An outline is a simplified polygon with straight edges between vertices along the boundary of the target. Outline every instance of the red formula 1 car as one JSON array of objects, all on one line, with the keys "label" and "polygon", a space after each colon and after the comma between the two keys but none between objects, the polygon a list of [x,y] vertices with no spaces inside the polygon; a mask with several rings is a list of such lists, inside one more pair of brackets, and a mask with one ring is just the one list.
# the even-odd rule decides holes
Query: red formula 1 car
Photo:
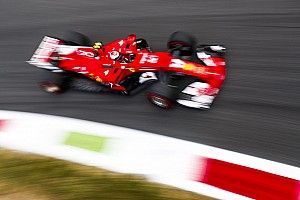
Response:
[{"label": "red formula 1 car", "polygon": [[125,38],[119,39],[105,45],[100,42],[91,43],[87,37],[79,33],[74,32],[70,32],[63,38],[58,38],[45,36],[32,57],[28,62],[33,65],[50,71],[55,77],[47,78],[41,83],[41,87],[47,92],[60,93],[72,88],[96,92],[113,91],[123,94],[132,95],[147,87],[147,97],[149,101],[158,106],[164,108],[171,108],[175,102],[188,107],[207,109],[211,106],[213,100],[218,93],[223,83],[226,74],[224,54],[226,49],[220,45],[197,45],[196,40],[189,34],[182,32],[176,32],[171,35],[167,44],[169,50],[165,52],[152,52],[145,39],[137,39],[135,35],[130,35]]}]

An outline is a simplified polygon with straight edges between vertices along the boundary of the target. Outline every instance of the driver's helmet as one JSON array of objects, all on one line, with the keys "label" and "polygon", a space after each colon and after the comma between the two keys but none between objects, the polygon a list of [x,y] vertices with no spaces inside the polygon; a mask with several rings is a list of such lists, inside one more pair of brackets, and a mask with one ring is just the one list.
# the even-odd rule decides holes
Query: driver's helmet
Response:
[{"label": "driver's helmet", "polygon": [[117,51],[111,51],[109,54],[111,59],[116,60],[118,60],[121,56],[119,52]]},{"label": "driver's helmet", "polygon": [[131,34],[127,36],[127,43],[131,44],[135,42],[136,42],[136,35],[135,34]]},{"label": "driver's helmet", "polygon": [[103,43],[101,42],[95,42],[93,46],[94,49],[101,49],[103,45]]}]

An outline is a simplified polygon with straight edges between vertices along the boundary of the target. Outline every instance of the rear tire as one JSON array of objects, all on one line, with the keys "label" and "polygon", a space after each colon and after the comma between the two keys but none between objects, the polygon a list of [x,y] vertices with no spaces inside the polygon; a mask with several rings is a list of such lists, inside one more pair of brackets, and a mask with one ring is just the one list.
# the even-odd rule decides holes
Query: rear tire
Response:
[{"label": "rear tire", "polygon": [[61,94],[63,92],[61,87],[58,84],[46,81],[44,82],[39,83],[40,88],[44,91],[48,93],[57,94]]},{"label": "rear tire", "polygon": [[90,39],[86,36],[80,33],[73,31],[69,31],[64,34],[63,38],[62,38],[66,45],[79,46],[92,46],[92,43]]},{"label": "rear tire", "polygon": [[66,74],[60,73],[54,73],[47,71],[46,70],[44,77],[43,75],[43,80],[38,83],[39,87],[44,91],[48,93],[59,94],[63,93],[67,90],[69,89],[70,83],[70,79]]},{"label": "rear tire", "polygon": [[107,87],[93,80],[85,78],[86,77],[75,77],[72,80],[71,84],[70,82],[70,88],[76,90],[87,92],[98,93],[111,91],[110,88]]}]

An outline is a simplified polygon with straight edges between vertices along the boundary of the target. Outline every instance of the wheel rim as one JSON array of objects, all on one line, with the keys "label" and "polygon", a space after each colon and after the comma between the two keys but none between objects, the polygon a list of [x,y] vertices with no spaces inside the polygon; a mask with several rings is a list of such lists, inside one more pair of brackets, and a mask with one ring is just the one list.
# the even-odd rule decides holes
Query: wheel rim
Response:
[{"label": "wheel rim", "polygon": [[165,107],[164,108],[168,107],[168,105],[166,101],[164,101],[166,100],[162,98],[157,96],[153,96],[152,98],[152,102],[156,105],[157,105],[161,107]]},{"label": "wheel rim", "polygon": [[61,92],[61,88],[56,84],[50,83],[44,83],[40,84],[40,87],[45,91],[49,93],[59,93]]},{"label": "wheel rim", "polygon": [[159,94],[152,93],[148,93],[148,98],[150,101],[151,102],[155,105],[162,108],[167,109],[171,107],[172,106],[171,103],[166,97],[158,95]]}]

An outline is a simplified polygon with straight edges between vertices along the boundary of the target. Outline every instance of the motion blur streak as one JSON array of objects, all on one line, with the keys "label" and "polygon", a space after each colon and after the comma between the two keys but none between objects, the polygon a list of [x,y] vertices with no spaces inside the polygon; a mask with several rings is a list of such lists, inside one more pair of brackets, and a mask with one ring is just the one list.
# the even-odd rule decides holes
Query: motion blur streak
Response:
[{"label": "motion blur streak", "polygon": [[[88,1],[76,0],[52,1],[24,0],[2,0],[0,8],[0,73],[0,109],[18,110],[60,115],[91,120],[134,128],[206,144],[281,162],[300,167],[299,129],[300,99],[299,87],[300,83],[299,75],[300,29],[299,19],[300,9],[300,1],[292,0],[261,0],[243,1],[237,0],[225,1],[221,0],[211,1],[164,1],[132,0],[128,1],[106,0],[92,0]],[[194,110],[178,107],[168,112],[158,109],[147,103],[143,95],[130,98],[113,95],[88,94],[72,92],[59,96],[51,96],[42,92],[35,86],[41,72],[23,62],[29,59],[41,38],[46,34],[59,35],[66,29],[82,32],[95,40],[107,42],[130,33],[135,33],[147,39],[154,50],[166,50],[166,41],[169,34],[177,30],[187,31],[195,35],[201,43],[223,43],[228,49],[228,78],[222,91],[211,111]]]}]

